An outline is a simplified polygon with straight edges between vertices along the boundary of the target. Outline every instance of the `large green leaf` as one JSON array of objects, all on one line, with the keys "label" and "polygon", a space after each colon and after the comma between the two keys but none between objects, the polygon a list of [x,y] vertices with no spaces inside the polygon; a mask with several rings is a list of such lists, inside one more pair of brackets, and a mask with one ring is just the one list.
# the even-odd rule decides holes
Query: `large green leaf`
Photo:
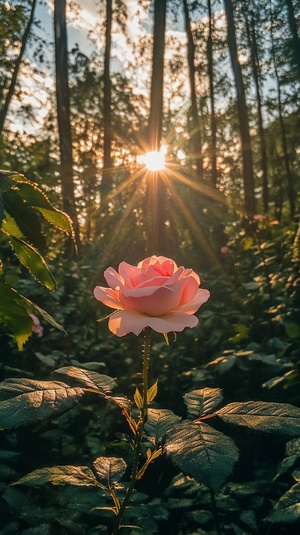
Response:
[{"label": "large green leaf", "polygon": [[19,350],[21,350],[24,344],[28,339],[32,333],[33,322],[29,315],[34,309],[30,302],[26,300],[17,292],[11,288],[9,286],[6,282],[0,279],[0,322],[6,326],[13,335],[17,343]]},{"label": "large green leaf", "polygon": [[70,217],[65,213],[53,207],[46,195],[40,190],[36,184],[30,183],[19,183],[18,186],[19,192],[23,199],[31,206],[38,210],[49,223],[71,236],[72,234],[72,223]]},{"label": "large green leaf", "polygon": [[187,407],[188,415],[189,416],[194,419],[212,413],[217,406],[219,405],[223,398],[221,390],[218,388],[205,388],[203,389],[195,390],[184,395],[184,401]]},{"label": "large green leaf", "polygon": [[14,237],[10,236],[9,240],[12,247],[15,253],[19,259],[22,264],[29,270],[33,277],[49,289],[52,290],[55,288],[55,282],[53,277],[51,273],[48,268],[46,263],[37,250],[25,242],[21,239]]},{"label": "large green leaf", "polygon": [[[44,250],[46,246],[46,241],[44,235],[42,234],[40,218],[35,210],[29,205],[25,203],[19,193],[16,189],[12,189],[3,193],[3,197],[5,209],[13,219],[23,235],[29,243],[38,249]],[[7,231],[7,224],[6,229]]]},{"label": "large green leaf", "polygon": [[11,236],[19,238],[24,238],[24,236],[18,226],[14,218],[10,216],[9,212],[5,212],[5,219],[2,223],[2,228],[5,234]]},{"label": "large green leaf", "polygon": [[300,483],[297,483],[288,490],[279,500],[276,504],[273,511],[266,519],[273,524],[289,524],[294,523],[300,521]]},{"label": "large green leaf", "polygon": [[217,415],[225,422],[245,427],[264,432],[282,434],[299,437],[300,435],[300,408],[287,404],[270,402],[251,401],[245,402],[231,403],[216,412]]},{"label": "large green leaf", "polygon": [[164,450],[174,463],[186,474],[203,483],[213,491],[218,492],[231,472],[235,463],[238,459],[238,450],[233,440],[220,432],[202,422],[197,423],[185,422],[168,431],[165,438]]},{"label": "large green leaf", "polygon": [[122,458],[110,457],[98,457],[93,463],[96,472],[99,480],[107,487],[111,487],[112,484],[117,482],[121,479],[124,474],[126,470],[127,466],[125,462]]},{"label": "large green leaf", "polygon": [[97,486],[98,484],[93,472],[87,466],[77,466],[68,465],[64,466],[56,466],[48,468],[37,469],[18,480],[15,484],[23,484],[31,486],[41,486],[49,482],[55,485],[61,485],[90,486]]},{"label": "large green leaf", "polygon": [[0,384],[0,429],[8,429],[37,422],[49,417],[66,412],[72,408],[85,393],[83,389],[79,387],[75,388],[61,382],[55,381],[37,381],[24,378],[16,378],[12,379],[7,379]]},{"label": "large green leaf", "polygon": [[96,372],[72,366],[68,367],[64,367],[57,369],[54,373],[61,376],[66,376],[72,379],[74,384],[80,385],[83,388],[95,390],[100,392],[105,395],[109,395],[116,386],[116,381],[112,378],[106,375],[100,374]]},{"label": "large green leaf", "polygon": [[44,310],[33,303],[28,299],[11,287],[4,281],[0,278],[0,322],[4,324],[13,335],[17,343],[19,350],[21,350],[24,344],[28,339],[32,333],[33,322],[29,314],[35,312],[42,316],[44,319],[54,327],[64,332],[63,327],[56,322],[53,317]]},{"label": "large green leaf", "polygon": [[145,429],[148,436],[155,439],[155,442],[159,442],[160,439],[164,436],[167,431],[176,425],[180,424],[181,418],[174,414],[171,410],[167,409],[148,409],[148,416],[147,421],[145,425]]}]

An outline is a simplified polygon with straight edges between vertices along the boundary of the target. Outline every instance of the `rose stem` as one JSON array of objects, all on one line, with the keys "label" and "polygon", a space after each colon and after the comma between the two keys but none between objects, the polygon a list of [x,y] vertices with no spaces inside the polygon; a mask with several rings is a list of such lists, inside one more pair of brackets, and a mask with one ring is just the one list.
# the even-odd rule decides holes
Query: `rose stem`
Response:
[{"label": "rose stem", "polygon": [[127,490],[123,501],[118,512],[112,535],[116,535],[120,529],[126,507],[128,504],[135,486],[137,478],[139,463],[139,459],[141,451],[141,444],[144,432],[144,428],[147,416],[148,402],[147,398],[148,390],[148,368],[150,349],[150,344],[151,330],[148,326],[145,331],[143,350],[143,385],[142,383],[143,390],[142,394],[143,404],[140,410],[140,416],[138,424],[137,433],[135,437],[134,456],[131,478],[129,486]]}]

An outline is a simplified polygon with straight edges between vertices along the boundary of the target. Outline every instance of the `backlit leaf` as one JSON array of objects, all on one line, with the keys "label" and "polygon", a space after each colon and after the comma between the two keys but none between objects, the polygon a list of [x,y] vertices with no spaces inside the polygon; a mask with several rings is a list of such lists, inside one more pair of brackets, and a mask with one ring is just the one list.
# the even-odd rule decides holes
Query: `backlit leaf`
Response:
[{"label": "backlit leaf", "polygon": [[97,486],[97,481],[92,471],[87,466],[77,466],[67,465],[65,466],[56,466],[48,468],[37,469],[18,480],[15,484],[24,484],[28,486],[40,486],[46,483],[51,483],[54,485],[61,485],[90,486]]},{"label": "backlit leaf", "polygon": [[155,398],[157,394],[158,388],[158,381],[157,381],[148,389],[147,396],[147,403],[150,404]]},{"label": "backlit leaf", "polygon": [[268,402],[258,402],[251,401],[247,402],[231,403],[217,411],[217,415],[225,422],[253,429],[258,431],[289,435],[294,436],[300,436],[300,408],[288,404]]},{"label": "backlit leaf", "polygon": [[38,249],[44,249],[46,246],[46,241],[44,236],[42,233],[40,218],[33,207],[24,202],[18,191],[14,188],[3,193],[3,199],[5,203],[5,209],[13,219],[21,232],[25,240]]},{"label": "backlit leaf", "polygon": [[33,277],[49,289],[52,290],[55,288],[55,282],[53,277],[51,273],[48,268],[46,263],[36,249],[25,242],[21,239],[14,237],[10,236],[9,239],[11,245],[15,253],[19,259],[22,264],[28,269]]},{"label": "backlit leaf", "polygon": [[92,371],[72,366],[69,367],[63,367],[58,369],[54,371],[55,374],[60,375],[66,376],[72,379],[74,383],[81,386],[81,387],[98,391],[108,396],[116,386],[116,381],[112,378],[106,375],[102,374]]},{"label": "backlit leaf", "polygon": [[137,408],[141,409],[143,406],[143,399],[137,387],[136,387],[134,395],[134,401],[137,407]]},{"label": "backlit leaf", "polygon": [[165,437],[164,450],[174,463],[182,470],[184,474],[188,475],[203,483],[213,491],[218,492],[230,474],[234,465],[238,459],[238,451],[236,446],[232,439],[202,422],[196,423],[186,423],[184,422],[168,431]]},{"label": "backlit leaf", "polygon": [[14,378],[12,379],[7,379],[0,384],[0,429],[8,429],[37,422],[49,417],[66,412],[72,408],[84,394],[84,390],[78,387],[74,388],[61,382],[51,381],[39,381],[23,378]]},{"label": "backlit leaf", "polygon": [[46,220],[51,224],[71,236],[72,234],[72,224],[71,220],[69,216],[63,212],[53,207],[46,195],[42,191],[36,184],[25,182],[27,183],[19,183],[18,185],[19,193],[25,201],[41,213]]},{"label": "backlit leaf", "polygon": [[220,404],[223,398],[220,388],[205,388],[203,389],[195,390],[184,395],[184,401],[187,406],[188,416],[195,419],[202,416],[212,413],[216,407]]},{"label": "backlit leaf", "polygon": [[126,470],[127,466],[125,462],[122,458],[110,457],[98,457],[93,463],[96,472],[99,479],[106,487],[110,487],[114,483],[118,482],[124,474]]},{"label": "backlit leaf", "polygon": [[0,322],[4,324],[13,335],[17,343],[19,351],[21,350],[24,344],[28,339],[32,333],[33,322],[29,315],[34,310],[32,305],[26,299],[13,289],[4,281],[0,278]]},{"label": "backlit leaf", "polygon": [[176,425],[181,421],[181,418],[168,409],[148,409],[148,416],[147,421],[145,425],[145,429],[148,436],[154,438],[157,443],[164,435],[167,431]]}]

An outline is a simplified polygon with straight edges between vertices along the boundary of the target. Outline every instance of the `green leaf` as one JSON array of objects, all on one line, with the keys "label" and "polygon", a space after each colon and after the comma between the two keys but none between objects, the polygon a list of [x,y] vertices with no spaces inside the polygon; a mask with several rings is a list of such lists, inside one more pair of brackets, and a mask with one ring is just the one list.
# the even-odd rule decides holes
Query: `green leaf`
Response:
[{"label": "green leaf", "polygon": [[134,395],[134,401],[137,407],[137,408],[141,409],[143,406],[143,399],[137,387],[136,388]]},{"label": "green leaf", "polygon": [[202,422],[196,423],[186,423],[184,422],[168,431],[165,438],[164,451],[171,459],[185,474],[190,476],[203,483],[213,491],[218,492],[232,471],[234,465],[238,459],[238,450],[233,440],[220,432]]},{"label": "green leaf", "polygon": [[300,328],[299,324],[294,322],[291,322],[286,324],[285,329],[286,333],[289,338],[294,339],[298,338],[300,334]]},{"label": "green leaf", "polygon": [[6,234],[15,237],[19,238],[23,238],[24,236],[20,230],[14,218],[10,216],[8,212],[5,212],[5,218],[2,223],[2,228]]},{"label": "green leaf", "polygon": [[80,385],[82,388],[91,389],[99,392],[105,395],[109,395],[116,386],[116,381],[112,378],[106,375],[100,374],[96,372],[84,369],[78,368],[74,366],[68,367],[63,367],[56,370],[52,373],[62,376],[66,376],[72,379],[74,384]]},{"label": "green leaf", "polygon": [[148,409],[148,416],[147,421],[145,425],[145,429],[148,436],[154,438],[157,443],[164,436],[167,431],[176,425],[180,424],[181,418],[174,414],[171,410],[167,409]]},{"label": "green leaf", "polygon": [[19,183],[18,188],[19,192],[23,199],[31,206],[40,212],[43,216],[49,223],[67,234],[71,236],[73,231],[72,222],[69,216],[65,213],[53,207],[46,195],[42,191],[37,185],[33,183],[29,183],[28,182]]},{"label": "green leaf", "polygon": [[290,488],[279,500],[276,504],[273,511],[267,518],[268,521],[273,524],[291,524],[300,521],[300,482]]},{"label": "green leaf", "polygon": [[78,401],[85,393],[81,387],[73,388],[61,382],[51,381],[37,381],[24,378],[16,378],[12,379],[7,379],[0,384],[0,429],[9,429],[20,426],[34,423],[55,415],[61,414],[73,408]]},{"label": "green leaf", "polygon": [[3,198],[6,211],[13,219],[23,235],[30,244],[39,249],[44,249],[46,246],[46,241],[41,229],[41,222],[35,210],[30,206],[24,202],[18,191],[15,188],[3,193]]},{"label": "green leaf", "polygon": [[189,416],[194,419],[208,414],[213,412],[215,408],[219,405],[223,398],[221,390],[218,388],[205,388],[203,389],[195,390],[184,395],[184,401],[187,407],[188,415]]},{"label": "green leaf", "polygon": [[25,242],[21,239],[14,237],[10,236],[9,239],[11,245],[20,261],[30,272],[33,277],[49,289],[52,290],[55,288],[55,282],[53,277],[51,273],[48,268],[46,263],[37,250]]},{"label": "green leaf", "polygon": [[112,484],[118,482],[123,476],[126,470],[127,466],[124,460],[121,458],[109,457],[111,458],[103,457],[98,457],[93,463],[95,470],[100,481],[107,487],[111,487]]},{"label": "green leaf", "polygon": [[13,335],[17,343],[19,351],[21,349],[32,333],[33,322],[29,315],[34,310],[30,303],[13,289],[4,281],[0,279],[0,322],[4,324]]},{"label": "green leaf", "polygon": [[56,466],[48,468],[37,469],[15,482],[14,485],[18,484],[22,484],[30,486],[41,486],[47,483],[51,483],[54,485],[63,485],[88,486],[98,486],[97,481],[92,471],[87,466],[77,466],[68,465],[64,466]]},{"label": "green leaf", "polygon": [[158,381],[157,381],[148,389],[147,396],[147,403],[150,404],[155,398],[157,394],[158,388]]},{"label": "green leaf", "polygon": [[218,411],[217,414],[222,420],[228,423],[264,432],[282,434],[300,437],[300,409],[292,405],[288,404],[268,402],[260,402],[248,401],[250,402],[231,403]]}]

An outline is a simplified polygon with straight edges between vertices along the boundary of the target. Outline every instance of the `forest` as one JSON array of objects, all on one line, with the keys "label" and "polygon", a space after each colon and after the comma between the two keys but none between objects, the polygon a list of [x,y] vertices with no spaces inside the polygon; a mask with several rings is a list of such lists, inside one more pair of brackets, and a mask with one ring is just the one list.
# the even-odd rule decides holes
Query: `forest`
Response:
[{"label": "forest", "polygon": [[300,531],[300,236],[299,217],[300,153],[300,0],[0,0],[0,535],[297,535]]}]

